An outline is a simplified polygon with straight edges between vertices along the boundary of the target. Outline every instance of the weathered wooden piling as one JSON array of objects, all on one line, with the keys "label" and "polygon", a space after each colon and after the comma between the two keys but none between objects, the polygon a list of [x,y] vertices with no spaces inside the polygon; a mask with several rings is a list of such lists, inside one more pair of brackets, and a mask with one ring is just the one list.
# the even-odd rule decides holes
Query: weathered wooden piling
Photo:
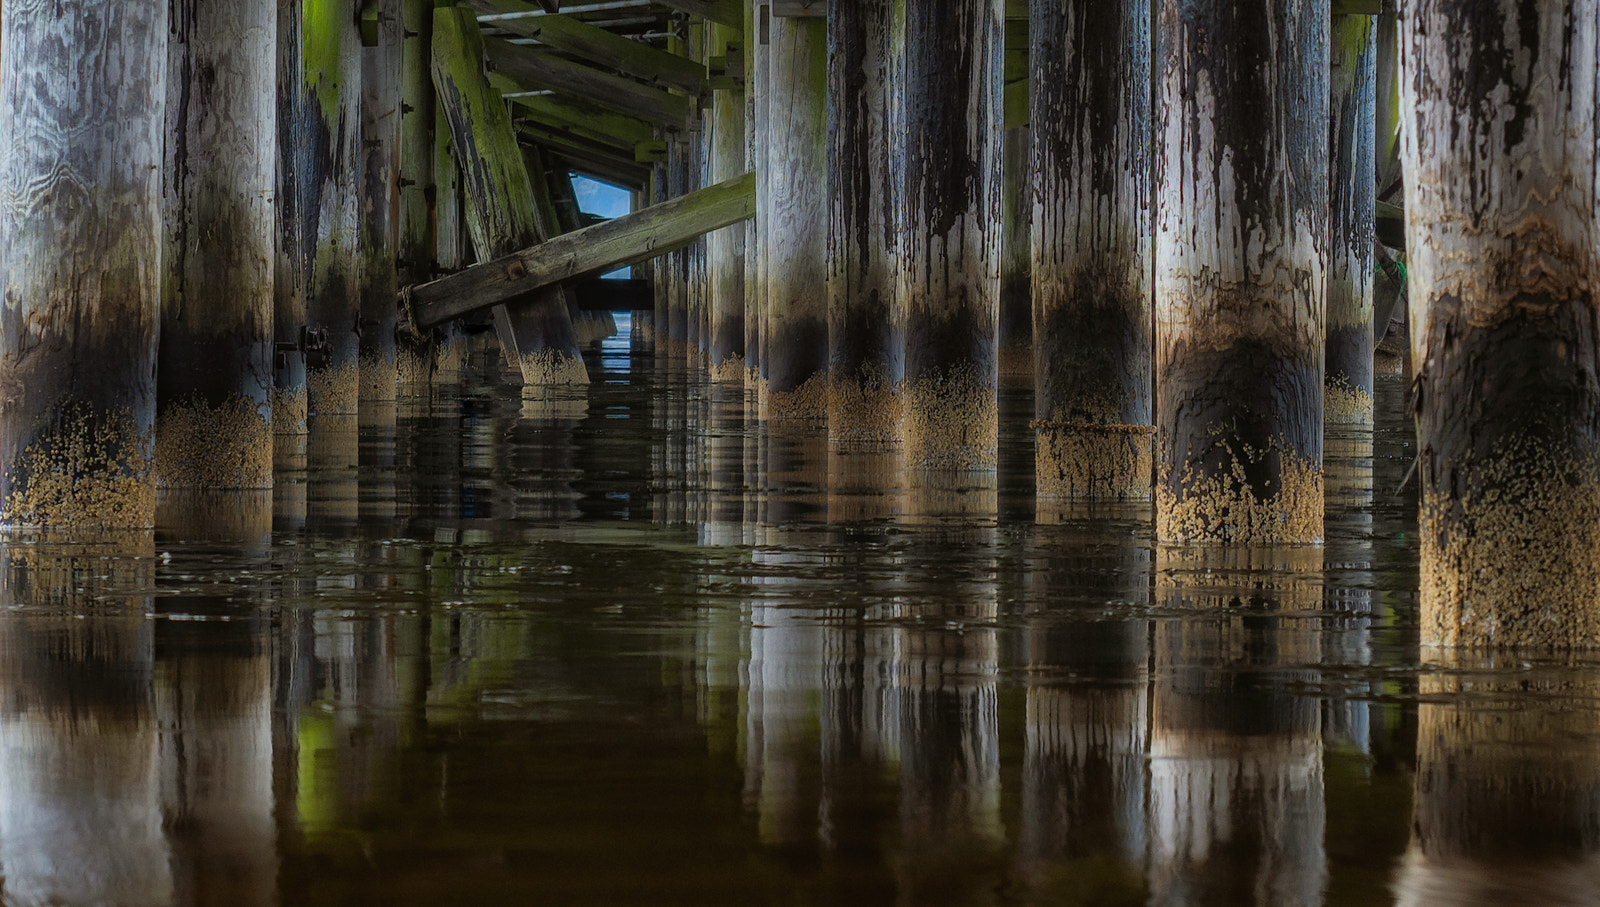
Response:
[{"label": "weathered wooden piling", "polygon": [[[688,272],[688,251],[680,248],[664,255],[667,305],[667,351],[674,360],[689,357],[691,349]],[[690,191],[689,176],[688,143],[676,138],[669,138],[667,142],[667,198],[681,197]]]},{"label": "weathered wooden piling", "polygon": [[1162,539],[1252,544],[1313,541],[1322,533],[1323,327],[1327,246],[1328,10],[1316,4],[1192,2],[1161,0],[1158,17],[1159,77],[1155,180],[1156,228],[1155,251],[1157,534]]},{"label": "weathered wooden piling", "polygon": [[[431,81],[432,0],[403,0],[400,97],[399,194],[399,219],[396,251],[399,285],[407,286],[428,280],[435,266],[433,216],[433,201],[437,193],[434,175],[434,94]],[[440,340],[432,330],[426,335],[403,335],[397,337],[396,360],[397,379],[401,396],[424,395],[434,375],[434,352]]]},{"label": "weathered wooden piling", "polygon": [[899,225],[899,276],[906,323],[904,438],[909,469],[993,470],[997,464],[997,330],[1001,225],[1003,10],[1002,0],[931,0],[905,6],[903,150],[898,162],[905,174]]},{"label": "weathered wooden piling", "polygon": [[55,4],[8,5],[0,25],[0,66],[0,200],[0,362],[0,523],[15,525],[147,527],[153,524],[155,501],[150,448],[156,409],[155,372],[160,301],[169,11],[165,0],[74,0]]},{"label": "weathered wooden piling", "polygon": [[359,400],[359,364],[361,175],[361,43],[354,0],[304,2],[301,34],[304,93],[293,135],[299,194],[296,211],[301,220],[301,266],[305,274],[307,405],[309,414],[356,414]]},{"label": "weathered wooden piling", "polygon": [[821,18],[771,17],[767,64],[768,104],[766,128],[759,139],[767,144],[767,188],[761,202],[767,213],[763,237],[766,244],[767,322],[762,359],[767,392],[765,414],[766,418],[820,420],[826,417],[828,337],[827,290],[827,26]]},{"label": "weathered wooden piling", "polygon": [[1034,213],[1031,242],[1035,353],[1036,483],[1042,498],[1141,499],[1150,496],[1152,473],[1152,388],[1151,63],[1151,0],[1092,0],[1068,3],[1034,0],[1030,13],[1030,102],[1033,122],[1030,179]]},{"label": "weathered wooden piling", "polygon": [[365,45],[362,49],[361,138],[362,167],[360,253],[359,396],[363,404],[395,401],[399,387],[396,360],[396,300],[399,288],[397,259],[400,223],[400,176],[404,19],[401,0],[377,0],[364,15]]},{"label": "weathered wooden piling", "polygon": [[[489,260],[547,239],[536,212],[532,189],[504,104],[485,81],[482,70],[482,39],[470,10],[442,7],[434,11],[432,74],[468,198],[467,223],[481,260]],[[524,384],[587,384],[588,378],[576,340],[564,292],[556,285],[537,290],[529,296],[493,307],[496,330],[508,358],[519,365]]]},{"label": "weathered wooden piling", "polygon": [[1033,339],[1031,273],[1032,190],[1030,175],[1032,147],[1031,128],[1025,125],[1006,128],[1003,141],[1004,154],[1002,191],[1001,286],[998,317],[999,374],[1003,380],[1033,382],[1035,367]]},{"label": "weathered wooden piling", "polygon": [[1511,0],[1465,6],[1433,0],[1409,0],[1402,5],[1405,201],[1412,280],[1411,320],[1421,491],[1421,621],[1424,646],[1600,646],[1600,442],[1600,351],[1596,347],[1595,122],[1596,2],[1561,4]]},{"label": "weathered wooden piling", "polygon": [[895,98],[892,75],[895,64],[893,0],[830,0],[828,30],[828,257],[829,435],[837,442],[887,442],[899,438],[903,402],[900,389],[904,376],[904,325],[898,302],[893,245],[896,240],[894,202],[891,192],[894,135],[891,118]]},{"label": "weathered wooden piling", "polygon": [[[745,250],[749,228],[745,222],[711,233],[707,238],[710,278],[710,364],[717,381],[744,381],[746,332],[745,327]],[[708,185],[722,182],[746,172],[746,90],[741,86],[717,90],[713,103],[711,126],[712,151]],[[714,27],[712,53],[726,59],[747,53],[742,31],[719,25]]]},{"label": "weathered wooden piling", "polygon": [[226,4],[186,2],[171,5],[166,105],[165,222],[154,466],[157,484],[164,487],[265,488],[272,484],[271,416],[272,412],[277,99],[276,86],[278,3],[274,0],[246,0]]},{"label": "weathered wooden piling", "polygon": [[[757,174],[757,198],[764,198],[762,186],[767,178],[764,159],[767,137],[764,130],[766,111],[766,73],[767,57],[765,15],[769,15],[768,5],[760,0],[747,0],[744,8],[746,125],[745,170]],[[757,388],[760,382],[762,335],[765,310],[764,243],[762,228],[766,213],[759,211],[747,224],[745,238],[745,268],[744,283],[745,331],[744,354],[747,388]]]},{"label": "weathered wooden piling", "polygon": [[1373,417],[1373,387],[1374,351],[1373,298],[1375,282],[1374,242],[1376,99],[1377,85],[1376,20],[1370,15],[1334,15],[1332,22],[1330,81],[1330,235],[1327,288],[1325,375],[1325,410],[1327,422],[1370,423]]},{"label": "weathered wooden piling", "polygon": [[273,313],[274,365],[271,423],[275,435],[304,434],[307,429],[307,382],[304,348],[306,317],[303,218],[300,214],[302,177],[298,163],[301,148],[298,140],[306,99],[302,36],[304,17],[301,0],[279,0],[276,87],[278,102],[275,147],[277,157],[275,178],[276,198],[275,211],[276,243],[274,259],[274,308]]}]

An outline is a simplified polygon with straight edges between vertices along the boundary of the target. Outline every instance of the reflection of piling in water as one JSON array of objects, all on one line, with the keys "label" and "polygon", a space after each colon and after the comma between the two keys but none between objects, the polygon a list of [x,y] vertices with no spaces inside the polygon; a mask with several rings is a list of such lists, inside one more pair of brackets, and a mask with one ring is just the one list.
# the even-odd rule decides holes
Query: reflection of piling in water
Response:
[{"label": "reflection of piling in water", "polygon": [[172,853],[163,834],[158,725],[152,697],[154,624],[147,615],[152,604],[146,591],[154,586],[154,548],[149,534],[137,533],[103,539],[42,540],[0,550],[0,685],[0,863],[4,866],[6,900],[21,904],[103,903],[153,905],[173,903]]},{"label": "reflection of piling in water", "polygon": [[1322,755],[1319,702],[1296,689],[1314,681],[1321,643],[1314,619],[1285,616],[1281,613],[1320,606],[1320,548],[1161,549],[1158,553],[1156,596],[1167,607],[1194,613],[1158,621],[1154,630],[1150,717],[1150,883],[1153,903],[1318,904],[1326,881]]},{"label": "reflection of piling in water", "polygon": [[827,455],[827,521],[832,524],[893,520],[903,517],[905,512],[907,479],[902,450],[898,444],[872,444],[830,445]]},{"label": "reflection of piling in water", "polygon": [[1592,904],[1600,877],[1600,760],[1593,745],[1600,723],[1594,704],[1600,677],[1592,666],[1572,662],[1527,666],[1514,659],[1465,654],[1429,656],[1431,671],[1420,677],[1416,784],[1410,847],[1393,881],[1400,905]]},{"label": "reflection of piling in water", "polygon": [[819,668],[823,649],[822,626],[815,611],[783,606],[753,605],[750,612],[751,628],[745,732],[745,789],[759,818],[759,836],[765,844],[794,847],[814,842],[817,836],[816,784],[815,694],[820,685]]}]

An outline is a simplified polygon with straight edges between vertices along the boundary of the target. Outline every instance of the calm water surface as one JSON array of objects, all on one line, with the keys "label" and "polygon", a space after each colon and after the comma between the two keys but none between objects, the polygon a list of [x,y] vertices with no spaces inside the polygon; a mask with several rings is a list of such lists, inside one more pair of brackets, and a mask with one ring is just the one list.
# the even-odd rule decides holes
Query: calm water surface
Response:
[{"label": "calm water surface", "polygon": [[769,433],[748,416],[744,394],[628,354],[625,336],[602,351],[589,393],[527,400],[480,377],[460,393],[357,421],[320,421],[308,442],[283,442],[274,492],[164,501],[156,534],[107,538],[11,537],[0,544],[0,870],[5,904],[1296,904],[1591,903],[1600,900],[1600,662],[1528,657],[1422,658],[1416,645],[1415,490],[1400,488],[1413,454],[1398,378],[1383,382],[1377,430],[1329,429],[1327,543],[1317,547],[1241,551],[1156,546],[1148,506],[1054,507],[1033,502],[1027,389],[1005,391],[1004,456],[997,483],[907,479],[884,451],[833,451],[813,432]]}]

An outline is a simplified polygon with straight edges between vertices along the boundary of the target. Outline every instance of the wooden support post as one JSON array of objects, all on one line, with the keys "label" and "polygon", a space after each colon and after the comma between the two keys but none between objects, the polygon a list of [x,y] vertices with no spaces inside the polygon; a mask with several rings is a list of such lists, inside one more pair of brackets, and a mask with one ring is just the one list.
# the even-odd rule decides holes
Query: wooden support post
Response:
[{"label": "wooden support post", "polygon": [[897,284],[892,253],[896,224],[891,190],[894,135],[891,118],[896,97],[891,76],[894,67],[893,0],[833,0],[829,10],[829,92],[828,323],[830,384],[828,417],[830,439],[841,442],[881,442],[898,440],[902,413],[900,387],[904,374],[904,325],[897,303]]},{"label": "wooden support post", "polygon": [[1328,265],[1325,370],[1325,414],[1328,422],[1370,424],[1373,418],[1374,333],[1373,298],[1375,279],[1374,242],[1374,144],[1376,108],[1376,26],[1371,15],[1334,16],[1330,52],[1330,251]]},{"label": "wooden support post", "polygon": [[[435,266],[432,200],[436,194],[434,171],[434,94],[430,78],[433,0],[402,0],[403,41],[401,50],[399,184],[399,224],[397,253],[398,283],[403,286],[418,283],[430,277]],[[434,373],[434,353],[440,338],[430,335],[420,340],[397,338],[396,367],[400,396],[423,396]]]},{"label": "wooden support post", "polygon": [[1032,182],[1030,178],[1032,144],[1030,127],[1007,125],[1004,137],[1004,167],[1001,195],[1003,233],[1001,243],[1001,285],[998,320],[999,372],[1002,378],[1030,383],[1034,380],[1035,363],[1033,341],[1031,267]]},{"label": "wooden support post", "polygon": [[394,402],[398,391],[396,356],[396,301],[398,290],[397,250],[400,224],[400,175],[403,17],[402,0],[377,0],[377,45],[362,49],[362,88],[361,117],[362,148],[360,354],[360,398],[363,404]]},{"label": "wooden support post", "polygon": [[274,376],[271,423],[275,434],[301,435],[307,431],[307,378],[303,342],[306,324],[305,218],[300,213],[304,175],[298,162],[303,149],[298,140],[299,128],[308,99],[303,67],[303,0],[279,0],[276,85],[278,109],[276,140],[276,202],[274,209],[277,235],[274,262]]},{"label": "wooden support post", "polygon": [[906,5],[904,48],[904,190],[900,225],[900,277],[906,317],[906,400],[904,434],[908,468],[988,472],[996,469],[998,448],[997,339],[1001,223],[1003,0],[931,0]]},{"label": "wooden support post", "polygon": [[[711,310],[710,343],[710,363],[715,379],[728,382],[744,380],[745,322],[745,250],[748,226],[741,222],[708,235]],[[713,185],[746,173],[746,92],[741,88],[719,90],[715,93],[711,129],[712,150],[708,183]],[[738,46],[743,40],[743,31],[718,25],[714,27],[713,54],[727,54],[730,46]]]},{"label": "wooden support post", "polygon": [[1159,0],[1156,206],[1157,533],[1161,539],[1261,544],[1314,541],[1322,535],[1323,331],[1327,250],[1328,16],[1325,7],[1252,0],[1244,2]]},{"label": "wooden support post", "polygon": [[[662,255],[649,259],[654,299],[651,329],[651,346],[658,361],[672,354],[669,328],[670,320],[669,266],[670,256]],[[663,161],[652,164],[649,190],[651,207],[664,202],[668,199],[668,178],[667,163]]]},{"label": "wooden support post", "polygon": [[827,305],[827,31],[825,19],[770,19],[768,119],[766,123],[768,186],[762,201],[767,210],[767,333],[763,358],[767,382],[767,418],[821,420],[825,418],[828,344]]},{"label": "wooden support post", "polygon": [[[746,44],[749,62],[747,70],[746,170],[756,174],[756,194],[758,199],[766,199],[768,174],[767,157],[770,135],[767,130],[769,49],[766,23],[770,10],[765,0],[748,0],[746,8]],[[745,306],[746,316],[745,351],[747,388],[758,389],[764,377],[766,364],[764,354],[766,315],[767,221],[768,213],[764,203],[759,205],[748,227],[746,251]]]},{"label": "wooden support post", "polygon": [[166,113],[165,228],[160,344],[157,371],[158,410],[154,452],[157,484],[164,487],[265,488],[272,486],[271,418],[273,378],[274,234],[277,32],[277,0],[241,0],[227,4],[187,3],[174,5],[169,39]]},{"label": "wooden support post", "polygon": [[1041,498],[1147,499],[1151,492],[1152,462],[1151,185],[1151,0],[1076,0],[1067,4],[1037,0],[1032,4],[1030,70],[1033,116],[1030,178],[1035,216],[1031,238],[1033,327],[1035,349],[1036,483]]},{"label": "wooden support post", "polygon": [[[691,346],[689,319],[688,261],[686,250],[679,248],[667,254],[665,260],[667,264],[666,285],[668,312],[667,338],[669,355],[674,359],[685,359],[690,356]],[[668,139],[667,195],[669,199],[684,197],[688,191],[688,146],[686,142]]]},{"label": "wooden support post", "polygon": [[1410,318],[1421,489],[1421,634],[1424,647],[1600,646],[1600,417],[1600,351],[1596,344],[1596,245],[1595,0],[1558,4],[1511,0],[1466,6],[1432,0],[1406,0],[1401,11],[1405,193],[1412,286]]},{"label": "wooden support post", "polygon": [[[467,222],[480,257],[490,260],[546,239],[535,210],[532,189],[504,104],[488,85],[482,73],[482,40],[470,11],[457,8],[435,9],[432,76],[443,106],[463,182],[470,200]],[[527,298],[496,305],[493,311],[497,332],[509,361],[519,364],[525,385],[588,384],[588,379],[577,343],[565,297],[559,286],[546,286]]]},{"label": "wooden support post", "polygon": [[[155,372],[161,284],[156,258],[162,246],[162,192],[169,13],[165,0],[74,0],[60,4],[9,6],[0,25],[0,45],[6,48],[0,81],[0,232],[0,447],[0,524],[142,528],[154,525],[155,502],[150,445],[156,409]],[[93,47],[93,66],[83,55]]]},{"label": "wooden support post", "polygon": [[294,137],[300,196],[295,210],[302,219],[302,268],[306,276],[308,413],[316,415],[356,414],[359,397],[361,146],[360,113],[361,45],[354,0],[304,3],[301,35],[304,88],[303,104]]}]

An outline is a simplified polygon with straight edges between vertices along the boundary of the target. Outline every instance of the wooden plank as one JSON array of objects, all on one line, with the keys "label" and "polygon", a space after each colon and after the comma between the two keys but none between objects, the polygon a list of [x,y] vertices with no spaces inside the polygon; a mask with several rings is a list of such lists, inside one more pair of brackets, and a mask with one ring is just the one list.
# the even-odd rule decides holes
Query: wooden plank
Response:
[{"label": "wooden plank", "polygon": [[597,145],[571,133],[542,127],[536,124],[522,124],[518,129],[519,136],[525,140],[543,145],[555,152],[589,160],[626,180],[629,185],[642,184],[648,173],[648,168],[634,160],[632,149],[620,150],[610,146]]},{"label": "wooden plank", "polygon": [[[482,39],[470,10],[450,7],[435,9],[432,71],[436,92],[442,104],[467,197],[468,226],[480,257],[493,258],[542,241],[546,235],[535,206],[534,192],[505,105],[482,74]],[[493,313],[497,331],[507,354],[521,366],[525,384],[588,383],[565,298],[559,287],[546,285],[497,298]]]},{"label": "wooden plank", "polygon": [[[554,129],[572,129],[603,142],[625,148],[654,138],[655,126],[638,118],[611,111],[581,99],[562,95],[517,95],[509,98],[516,106],[512,115],[519,121],[529,119]],[[504,92],[516,82],[500,74],[491,72],[490,81]]]},{"label": "wooden plank", "polygon": [[828,13],[826,0],[773,0],[771,7],[771,15],[778,17],[792,18],[801,17],[819,17],[826,18]]},{"label": "wooden plank", "polygon": [[658,0],[660,5],[720,24],[743,29],[743,4],[738,0]]},{"label": "wooden plank", "polygon": [[1353,14],[1376,15],[1383,13],[1383,5],[1382,0],[1332,0],[1332,13],[1336,15],[1349,15]]},{"label": "wooden plank", "polygon": [[755,174],[747,173],[739,177],[594,226],[563,235],[432,282],[411,288],[408,293],[411,322],[419,328],[429,327],[499,303],[520,294],[632,264],[687,246],[705,233],[751,218],[755,209]]},{"label": "wooden plank", "polygon": [[690,100],[627,78],[557,57],[550,53],[512,44],[506,40],[490,38],[483,41],[487,58],[496,69],[528,89],[542,88],[560,91],[633,116],[674,129],[684,129],[691,110]]},{"label": "wooden plank", "polygon": [[[535,40],[546,46],[607,67],[628,76],[662,87],[675,88],[691,94],[700,93],[707,76],[705,68],[692,61],[589,24],[572,16],[538,16],[526,18],[500,19],[487,23]],[[533,8],[523,0],[464,0],[464,5],[483,13],[494,14],[523,12]]]}]

